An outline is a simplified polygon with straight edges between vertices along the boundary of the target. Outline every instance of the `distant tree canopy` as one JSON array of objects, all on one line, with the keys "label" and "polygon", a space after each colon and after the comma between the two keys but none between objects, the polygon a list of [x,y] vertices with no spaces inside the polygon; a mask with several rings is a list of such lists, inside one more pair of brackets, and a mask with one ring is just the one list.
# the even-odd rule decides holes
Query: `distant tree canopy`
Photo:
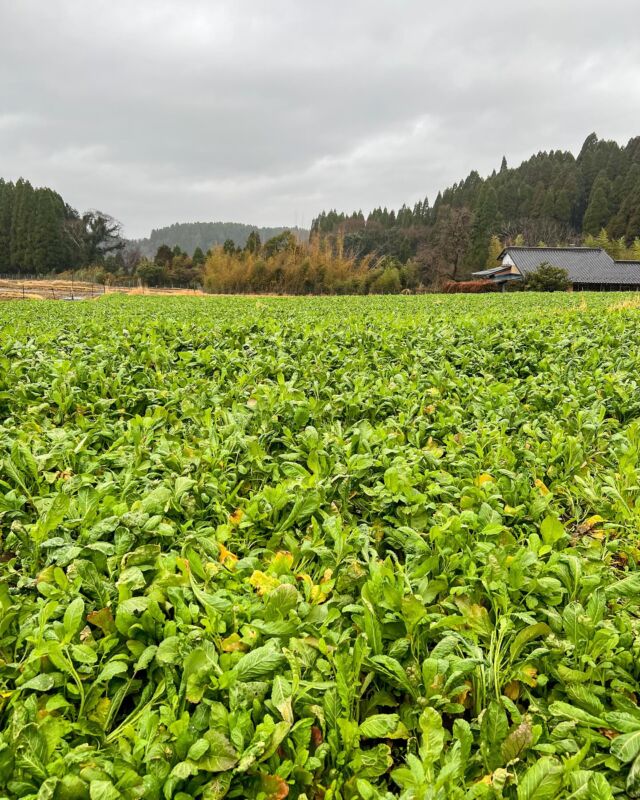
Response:
[{"label": "distant tree canopy", "polygon": [[19,179],[15,184],[0,179],[0,273],[48,273],[71,269],[90,264],[102,264],[122,251],[124,243],[120,235],[120,224],[111,217],[99,211],[89,211],[81,215],[64,202],[60,195],[48,188],[34,188],[27,180]]},{"label": "distant tree canopy", "polygon": [[273,237],[265,243],[264,250],[265,257],[270,257],[279,253],[288,251],[292,251],[296,248],[297,241],[295,237],[291,232],[287,230]]},{"label": "distant tree canopy", "polygon": [[193,265],[199,267],[203,266],[206,260],[205,254],[200,247],[196,247],[194,252],[192,258]]},{"label": "distant tree canopy", "polygon": [[134,276],[140,279],[145,285],[154,286],[192,286],[201,285],[204,265],[206,257],[202,250],[196,249],[192,258],[177,245],[172,248],[165,244],[161,244],[157,249],[153,260],[142,257],[134,269]]},{"label": "distant tree canopy", "polygon": [[108,215],[98,211],[88,211],[78,219],[72,218],[68,221],[67,225],[80,254],[80,260],[82,264],[101,264],[105,258],[111,254],[119,253],[126,245],[121,237],[121,224]]},{"label": "distant tree canopy", "polygon": [[164,267],[169,266],[173,258],[173,253],[171,248],[168,245],[164,244],[159,246],[156,252],[154,259],[155,264]]},{"label": "distant tree canopy", "polygon": [[153,230],[148,238],[135,241],[142,255],[151,259],[160,245],[165,244],[172,248],[177,244],[185,253],[194,255],[198,249],[205,253],[209,250],[228,241],[232,242],[234,247],[245,248],[250,233],[256,230],[262,242],[288,231],[298,240],[304,242],[308,240],[309,233],[306,229],[276,227],[272,228],[258,227],[241,223],[217,222],[195,222],[193,223],[176,223],[170,226]]},{"label": "distant tree canopy", "polygon": [[226,239],[223,244],[223,250],[226,254],[231,255],[235,254],[237,250],[236,244],[233,239]]},{"label": "distant tree canopy", "polygon": [[633,138],[624,147],[591,134],[585,141],[578,156],[562,151],[541,152],[514,168],[509,168],[504,157],[499,170],[483,180],[476,171],[437,195],[433,205],[426,199],[396,211],[378,207],[365,216],[361,211],[345,214],[333,210],[319,214],[312,224],[311,236],[343,245],[346,253],[362,258],[367,255],[392,256],[402,263],[416,262],[422,283],[433,284],[445,278],[468,278],[471,272],[483,269],[496,253],[496,243],[535,245],[542,241],[552,244],[578,244],[600,236],[603,228],[609,240],[630,250],[640,235],[640,137]]},{"label": "distant tree canopy", "polygon": [[249,233],[245,246],[245,250],[250,253],[258,253],[261,248],[261,238],[259,232],[256,230],[254,230]]}]

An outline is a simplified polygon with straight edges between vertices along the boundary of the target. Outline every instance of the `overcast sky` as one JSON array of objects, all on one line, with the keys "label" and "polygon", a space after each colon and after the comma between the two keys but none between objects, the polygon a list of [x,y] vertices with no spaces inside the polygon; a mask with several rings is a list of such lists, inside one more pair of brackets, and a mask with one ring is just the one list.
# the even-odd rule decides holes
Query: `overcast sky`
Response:
[{"label": "overcast sky", "polygon": [[77,209],[98,208],[122,220],[127,236],[146,236],[150,230],[176,221],[223,220],[269,225],[308,225],[319,210],[334,207],[347,210],[385,205],[391,208],[436,192],[476,168],[484,175],[499,165],[504,153],[512,166],[540,149],[577,149],[589,132],[623,142],[640,133],[640,7],[637,0],[453,0],[165,0],[0,0],[0,176],[11,180],[23,175],[36,185],[50,185]]}]

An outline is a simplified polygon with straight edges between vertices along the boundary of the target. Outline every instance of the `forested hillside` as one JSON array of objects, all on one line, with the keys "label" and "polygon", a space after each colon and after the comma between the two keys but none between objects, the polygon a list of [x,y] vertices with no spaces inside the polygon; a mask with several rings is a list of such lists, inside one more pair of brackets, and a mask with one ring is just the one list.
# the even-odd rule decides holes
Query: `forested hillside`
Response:
[{"label": "forested hillside", "polygon": [[303,229],[278,227],[272,228],[255,226],[241,223],[227,222],[194,222],[192,223],[175,223],[170,226],[152,230],[151,235],[147,238],[138,240],[133,243],[139,250],[142,255],[150,258],[154,256],[160,246],[166,245],[172,248],[177,246],[184,252],[191,254],[199,248],[204,252],[227,241],[232,241],[238,247],[244,247],[251,232],[257,230],[263,242],[288,230],[292,231],[298,240],[303,241],[308,240],[309,232]]},{"label": "forested hillside", "polygon": [[411,207],[404,205],[398,211],[376,208],[365,218],[361,211],[353,213],[322,212],[313,222],[311,234],[343,240],[345,251],[359,257],[369,254],[392,257],[403,263],[414,259],[422,280],[430,282],[447,275],[459,278],[494,261],[497,247],[518,241],[529,245],[591,242],[606,229],[600,240],[614,240],[618,252],[629,246],[640,234],[640,137],[632,138],[625,147],[590,134],[577,156],[563,151],[540,152],[515,168],[509,168],[504,157],[500,169],[484,179],[476,172],[438,194],[432,206],[426,198]]},{"label": "forested hillside", "polygon": [[67,204],[58,193],[48,188],[34,188],[28,181],[21,179],[15,183],[7,182],[0,178],[0,273],[20,274],[56,272],[88,264],[98,263],[122,249],[119,225],[109,216],[96,211],[88,211],[81,215]]},{"label": "forested hillside", "polygon": [[[173,285],[199,284],[204,278],[219,291],[347,292],[390,291],[442,285],[447,278],[461,279],[488,265],[493,266],[503,246],[510,244],[582,244],[604,246],[614,258],[640,260],[640,136],[622,146],[590,134],[577,156],[561,151],[541,152],[512,169],[503,157],[501,168],[484,179],[476,172],[438,194],[432,206],[427,199],[396,210],[376,208],[369,215],[323,212],[313,221],[311,249],[305,247],[310,233],[304,229],[264,228],[238,223],[181,223],[152,231],[150,238],[126,243],[121,237],[119,224],[106,214],[90,210],[81,215],[50,188],[35,188],[23,178],[14,183],[0,180],[0,273],[39,274],[89,267],[95,277],[138,276],[143,282]],[[207,256],[212,262],[205,271]]]}]

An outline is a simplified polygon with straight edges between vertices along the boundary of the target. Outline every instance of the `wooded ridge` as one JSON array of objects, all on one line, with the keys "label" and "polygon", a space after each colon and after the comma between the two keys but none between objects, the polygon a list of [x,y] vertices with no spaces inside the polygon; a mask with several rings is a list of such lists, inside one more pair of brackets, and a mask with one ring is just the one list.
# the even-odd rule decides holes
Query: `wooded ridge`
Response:
[{"label": "wooded ridge", "polygon": [[495,257],[504,244],[580,244],[606,230],[606,239],[616,241],[616,257],[625,258],[620,249],[631,247],[640,233],[640,137],[633,138],[624,146],[600,139],[593,132],[585,141],[577,157],[566,151],[539,152],[515,168],[509,168],[504,157],[500,169],[484,179],[474,170],[465,179],[438,193],[432,206],[428,199],[396,210],[376,208],[365,217],[361,211],[353,213],[323,212],[312,222],[312,235],[342,240],[345,250],[358,258],[371,253],[392,257],[403,263],[414,259],[423,278],[432,280],[439,276],[468,277],[472,271],[495,263]]}]

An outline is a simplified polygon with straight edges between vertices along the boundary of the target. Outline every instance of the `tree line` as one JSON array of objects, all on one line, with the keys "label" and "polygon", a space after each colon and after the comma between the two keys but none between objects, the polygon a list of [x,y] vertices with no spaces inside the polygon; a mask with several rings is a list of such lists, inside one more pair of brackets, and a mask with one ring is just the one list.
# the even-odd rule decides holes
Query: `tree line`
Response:
[{"label": "tree line", "polygon": [[411,264],[403,265],[391,258],[375,259],[366,256],[360,259],[345,255],[341,248],[316,239],[311,242],[301,242],[293,232],[285,230],[263,242],[258,231],[254,230],[249,233],[244,246],[240,246],[232,239],[228,239],[221,245],[211,248],[205,253],[198,247],[191,257],[178,246],[161,245],[152,259],[142,258],[137,264],[133,274],[147,286],[202,286],[205,290],[215,293],[331,294],[397,293],[418,288],[417,274]]},{"label": "tree line", "polygon": [[[172,248],[165,244],[159,246],[153,258],[137,258],[130,270],[125,270],[119,258],[107,257],[102,266],[85,269],[78,277],[92,278],[104,282],[116,282],[123,278],[139,280],[141,284],[152,287],[202,287],[213,293],[336,294],[385,294],[439,288],[449,292],[455,290],[453,283],[465,291],[489,291],[486,281],[480,281],[473,287],[466,282],[440,280],[436,287],[423,281],[417,260],[409,259],[405,264],[393,256],[355,255],[346,251],[343,241],[315,236],[308,242],[300,242],[292,232],[286,230],[263,243],[258,231],[253,230],[242,247],[229,238],[221,245],[209,249],[206,253],[198,246],[191,256],[177,245]],[[584,237],[587,246],[604,248],[615,260],[640,260],[640,239],[636,239],[629,248],[622,239],[612,240],[604,229],[596,236]],[[487,259],[494,263],[505,245],[495,234],[490,241]],[[513,241],[517,246],[525,243],[519,234]]]},{"label": "tree line", "polygon": [[312,222],[311,235],[330,241],[342,241],[346,252],[360,258],[370,255],[392,257],[403,263],[415,263],[421,282],[431,284],[446,277],[466,278],[474,271],[494,263],[492,246],[497,239],[502,246],[520,241],[524,244],[585,244],[604,236],[620,250],[638,252],[640,248],[640,137],[633,138],[625,146],[599,139],[595,133],[587,137],[577,157],[562,151],[539,152],[516,168],[509,168],[504,157],[500,169],[484,179],[474,170],[463,180],[439,193],[431,206],[427,197],[411,206],[403,205],[398,211],[377,207],[365,217],[361,211],[346,214],[335,211],[323,212]]},{"label": "tree line", "polygon": [[177,245],[160,244],[152,257],[145,256],[135,242],[127,242],[120,236],[120,224],[102,212],[90,211],[80,214],[65,202],[58,193],[48,188],[34,188],[28,181],[21,179],[14,184],[0,179],[0,273],[19,275],[54,274],[64,277],[72,273],[79,279],[107,283],[136,280],[147,286],[203,287],[213,292],[257,292],[300,294],[325,293],[390,293],[418,287],[417,277],[411,264],[402,264],[392,257],[381,258],[345,256],[338,244],[305,241],[298,230],[279,229],[263,243],[259,229],[243,225],[237,239],[229,237],[221,244],[205,249],[197,245],[191,252]]}]

